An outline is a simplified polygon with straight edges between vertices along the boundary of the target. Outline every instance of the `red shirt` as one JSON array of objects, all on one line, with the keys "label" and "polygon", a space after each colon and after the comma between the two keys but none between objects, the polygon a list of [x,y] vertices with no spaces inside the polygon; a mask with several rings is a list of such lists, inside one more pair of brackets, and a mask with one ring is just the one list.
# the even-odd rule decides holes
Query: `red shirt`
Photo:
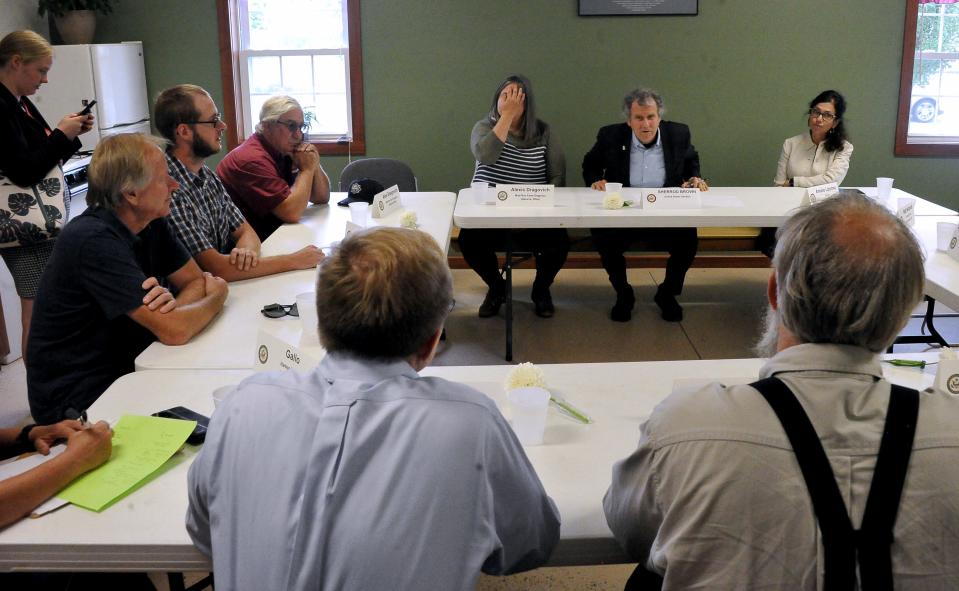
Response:
[{"label": "red shirt", "polygon": [[271,212],[291,195],[291,187],[296,177],[293,171],[292,159],[275,151],[262,137],[260,133],[255,133],[242,144],[227,154],[217,167],[216,172],[234,202],[254,229],[262,242],[284,222]]}]

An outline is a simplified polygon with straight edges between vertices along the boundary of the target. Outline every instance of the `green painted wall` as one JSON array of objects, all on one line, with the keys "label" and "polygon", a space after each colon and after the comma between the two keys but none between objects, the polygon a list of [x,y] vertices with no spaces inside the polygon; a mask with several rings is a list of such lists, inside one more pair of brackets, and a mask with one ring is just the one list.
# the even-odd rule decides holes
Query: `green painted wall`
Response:
[{"label": "green painted wall", "polygon": [[[697,17],[578,17],[576,0],[448,0],[441,2],[402,0],[361,0],[368,156],[398,157],[410,163],[425,190],[454,190],[467,184],[473,167],[467,140],[472,124],[486,112],[494,87],[508,72],[523,72],[533,80],[541,117],[552,124],[566,148],[569,184],[581,186],[580,163],[599,126],[619,120],[619,101],[625,90],[638,84],[652,87],[664,94],[669,118],[690,124],[706,177],[715,185],[770,185],[783,140],[805,129],[805,104],[821,90],[832,86],[845,94],[850,104],[847,121],[855,148],[847,185],[873,185],[875,176],[894,176],[898,187],[959,208],[959,171],[956,158],[898,158],[893,155],[904,11],[902,0],[805,0],[801,2],[741,0],[701,0]],[[173,83],[190,81],[208,87],[219,102],[221,97],[214,0],[121,0],[116,12],[101,23],[97,41],[144,40],[150,95]],[[323,162],[335,182],[346,158],[326,157]],[[310,26],[291,15],[291,26]]]}]

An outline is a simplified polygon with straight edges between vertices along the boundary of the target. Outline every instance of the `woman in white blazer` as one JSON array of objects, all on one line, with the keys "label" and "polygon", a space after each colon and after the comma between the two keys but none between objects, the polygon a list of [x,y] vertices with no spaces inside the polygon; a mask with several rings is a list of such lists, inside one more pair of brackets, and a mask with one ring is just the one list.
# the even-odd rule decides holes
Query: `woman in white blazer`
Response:
[{"label": "woman in white blazer", "polygon": [[841,183],[847,174],[849,163],[853,150],[853,145],[847,141],[847,134],[843,119],[846,108],[846,101],[838,91],[826,90],[819,94],[810,102],[808,114],[808,132],[789,138],[784,142],[774,183],[779,186],[810,187],[834,182]]}]

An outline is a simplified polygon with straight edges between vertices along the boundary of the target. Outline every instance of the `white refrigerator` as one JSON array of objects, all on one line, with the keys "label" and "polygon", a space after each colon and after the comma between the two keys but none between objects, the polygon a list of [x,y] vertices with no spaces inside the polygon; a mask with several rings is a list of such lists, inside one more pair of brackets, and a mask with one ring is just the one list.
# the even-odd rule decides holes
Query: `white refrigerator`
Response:
[{"label": "white refrigerator", "polygon": [[150,105],[147,94],[142,41],[108,44],[68,45],[54,46],[54,58],[48,81],[31,98],[50,126],[54,127],[65,114],[81,111],[87,100],[96,99],[98,103],[92,108],[96,117],[94,129],[80,136],[82,143],[81,151],[92,151],[101,137],[119,133],[132,132],[150,133]]}]

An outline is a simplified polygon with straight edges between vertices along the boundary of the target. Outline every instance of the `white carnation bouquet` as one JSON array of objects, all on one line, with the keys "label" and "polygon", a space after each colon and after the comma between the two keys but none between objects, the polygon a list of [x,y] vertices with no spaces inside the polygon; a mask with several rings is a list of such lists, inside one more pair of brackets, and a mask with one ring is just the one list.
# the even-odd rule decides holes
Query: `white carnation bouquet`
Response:
[{"label": "white carnation bouquet", "polygon": [[[506,391],[527,387],[537,387],[548,390],[545,374],[540,368],[529,362],[517,364],[508,374],[504,384]],[[573,419],[585,424],[591,423],[592,419],[566,401],[550,393],[550,402],[556,405],[559,410]]]},{"label": "white carnation bouquet", "polygon": [[624,200],[622,196],[619,192],[605,194],[603,201],[603,207],[606,209],[610,209],[615,210],[631,206],[633,202]]}]

